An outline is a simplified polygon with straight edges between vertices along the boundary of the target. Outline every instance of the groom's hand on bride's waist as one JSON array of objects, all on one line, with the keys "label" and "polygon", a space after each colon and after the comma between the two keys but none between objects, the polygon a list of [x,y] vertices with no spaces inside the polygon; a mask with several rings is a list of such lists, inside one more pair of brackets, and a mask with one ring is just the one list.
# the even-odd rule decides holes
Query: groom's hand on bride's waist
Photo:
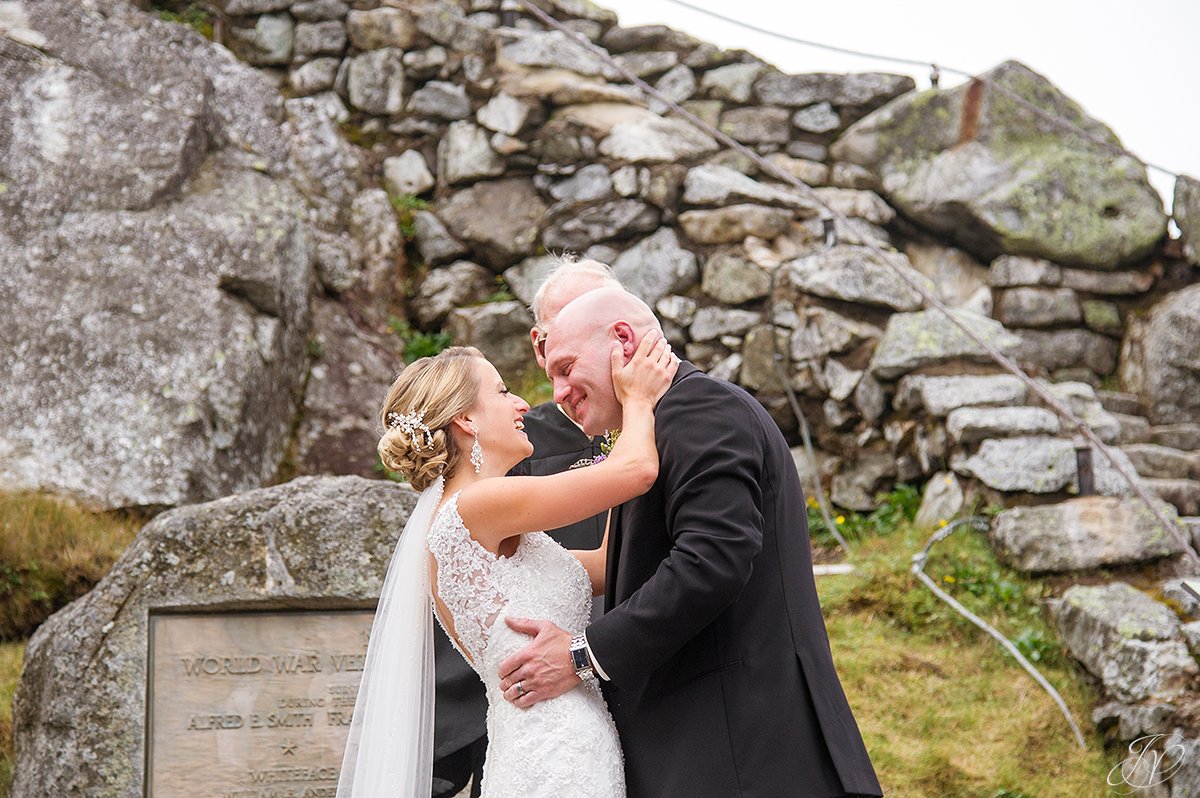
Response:
[{"label": "groom's hand on bride's waist", "polygon": [[532,642],[522,650],[504,660],[500,666],[501,685],[505,699],[522,708],[527,708],[541,701],[561,695],[578,685],[581,681],[574,668],[570,652],[571,635],[550,621],[506,617],[507,625],[515,631],[533,637]]}]

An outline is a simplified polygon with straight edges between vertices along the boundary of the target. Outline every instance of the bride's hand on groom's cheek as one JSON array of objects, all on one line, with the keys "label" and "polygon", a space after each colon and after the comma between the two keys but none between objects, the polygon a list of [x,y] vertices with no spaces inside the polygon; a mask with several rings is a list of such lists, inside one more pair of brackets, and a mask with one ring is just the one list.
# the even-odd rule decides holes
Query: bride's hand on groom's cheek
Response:
[{"label": "bride's hand on groom's cheek", "polygon": [[504,660],[500,665],[501,688],[505,699],[521,708],[527,708],[541,701],[564,694],[580,683],[570,658],[570,634],[549,621],[514,618],[505,618],[508,626],[515,631],[533,637],[532,642],[522,650]]}]

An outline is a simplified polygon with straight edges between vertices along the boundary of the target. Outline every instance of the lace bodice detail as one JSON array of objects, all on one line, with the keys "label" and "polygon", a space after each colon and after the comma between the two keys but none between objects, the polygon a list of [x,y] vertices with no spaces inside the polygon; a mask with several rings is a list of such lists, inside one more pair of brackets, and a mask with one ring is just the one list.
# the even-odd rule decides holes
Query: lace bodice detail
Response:
[{"label": "lace bodice detail", "polygon": [[433,519],[426,540],[437,565],[436,593],[449,613],[454,629],[450,635],[487,687],[489,744],[483,782],[483,795],[499,798],[530,797],[624,798],[623,765],[616,733],[602,696],[594,683],[582,684],[566,694],[523,710],[512,706],[499,691],[499,663],[528,644],[530,638],[512,631],[503,620],[508,616],[548,620],[575,635],[585,629],[591,614],[591,585],[587,573],[577,559],[544,533],[523,534],[512,557],[502,557],[488,551],[472,537],[458,512],[458,493],[446,500]]}]

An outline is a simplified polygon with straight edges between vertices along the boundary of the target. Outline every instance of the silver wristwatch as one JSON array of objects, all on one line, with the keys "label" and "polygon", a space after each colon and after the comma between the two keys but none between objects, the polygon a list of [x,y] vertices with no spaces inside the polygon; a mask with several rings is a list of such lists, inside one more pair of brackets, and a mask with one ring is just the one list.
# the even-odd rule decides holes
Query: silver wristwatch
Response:
[{"label": "silver wristwatch", "polygon": [[581,634],[572,638],[570,645],[570,654],[574,670],[581,680],[587,680],[596,678],[591,659],[588,652],[586,638]]}]

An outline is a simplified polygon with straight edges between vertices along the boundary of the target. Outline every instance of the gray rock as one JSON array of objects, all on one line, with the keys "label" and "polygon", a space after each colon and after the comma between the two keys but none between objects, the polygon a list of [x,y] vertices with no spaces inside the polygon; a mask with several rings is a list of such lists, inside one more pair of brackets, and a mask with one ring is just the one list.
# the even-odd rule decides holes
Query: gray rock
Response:
[{"label": "gray rock", "polygon": [[[874,354],[869,369],[879,379],[894,379],[919,368],[959,360],[978,362],[992,362],[986,352],[939,311],[930,310],[913,313],[899,313],[890,317],[883,336]],[[1020,340],[1005,330],[998,322],[968,311],[951,311],[959,321],[965,324],[984,340],[1006,354],[1018,345]]]},{"label": "gray rock", "polygon": [[406,108],[407,112],[449,120],[466,120],[471,114],[471,104],[464,88],[457,84],[446,81],[430,81],[410,95]]},{"label": "gray rock", "polygon": [[854,391],[853,400],[854,406],[867,424],[875,424],[882,416],[886,408],[886,396],[882,386],[875,377],[868,372],[863,374]]},{"label": "gray rock", "polygon": [[1184,256],[1194,264],[1200,263],[1200,181],[1186,175],[1182,175],[1176,179],[1173,203],[1173,217],[1180,230]]},{"label": "gray rock", "polygon": [[932,292],[932,283],[910,266],[906,257],[898,253],[889,254],[890,265],[883,262],[871,249],[855,246],[837,246],[811,255],[793,260],[781,265],[778,281],[783,290],[793,288],[797,291],[817,296],[890,308],[901,311],[913,311],[923,306],[923,298],[901,278],[898,273],[906,274],[913,282],[922,283]]},{"label": "gray rock", "polygon": [[256,19],[254,25],[249,27],[230,26],[225,32],[225,43],[233,53],[246,62],[260,66],[283,65],[291,61],[295,30],[295,23],[288,14],[264,14]]},{"label": "gray rock", "polygon": [[686,236],[697,243],[708,244],[737,243],[742,241],[748,236],[770,239],[785,232],[794,214],[793,210],[746,204],[739,204],[711,210],[697,210],[687,211],[679,215],[678,221]]},{"label": "gray rock", "polygon": [[848,368],[837,360],[831,358],[826,361],[823,375],[823,379],[830,398],[837,403],[843,402],[852,396],[865,372]]},{"label": "gray rock", "polygon": [[[973,83],[949,89],[912,93],[852,125],[833,147],[833,157],[877,171],[882,177],[885,196],[900,212],[928,229],[951,237],[956,243],[986,261],[1002,253],[1043,257],[1056,263],[1108,270],[1141,260],[1155,248],[1166,229],[1161,200],[1148,181],[1144,166],[1127,157],[1114,157],[1107,148],[1047,133],[1043,122],[1005,96]],[[1092,119],[1041,76],[1011,60],[986,73],[985,77],[1115,145],[1120,143],[1108,128]]]},{"label": "gray rock", "polygon": [[718,128],[723,133],[742,143],[749,144],[784,144],[790,139],[790,127],[788,110],[780,108],[752,106],[727,110],[721,114]]},{"label": "gray rock", "polygon": [[414,211],[413,216],[413,224],[417,248],[424,262],[432,266],[462,257],[469,253],[469,248],[452,235],[437,215],[429,211]]},{"label": "gray rock", "polygon": [[[976,477],[994,490],[1042,494],[1063,492],[1078,493],[1076,456],[1074,446],[1070,440],[1046,437],[1016,437],[984,440],[977,453],[969,457],[959,455],[952,459],[951,465],[957,473]],[[1096,492],[1105,496],[1121,496],[1130,493],[1130,487],[1105,457],[1093,457]],[[1133,471],[1127,457],[1117,450],[1112,453],[1128,470]]]},{"label": "gray rock", "polygon": [[1065,268],[1061,270],[1061,285],[1079,292],[1112,296],[1125,296],[1142,294],[1150,290],[1156,279],[1153,271],[1144,271],[1124,270],[1116,272],[1104,272],[1080,269]]},{"label": "gray rock", "polygon": [[814,193],[820,202],[835,212],[847,217],[860,218],[877,225],[886,225],[895,218],[895,212],[876,192],[832,187],[817,188]]},{"label": "gray rock", "polygon": [[618,64],[631,72],[638,77],[643,79],[662,74],[678,65],[679,59],[678,54],[672,51],[641,51],[617,55],[615,59]]},{"label": "gray rock", "polygon": [[301,0],[291,5],[290,10],[293,16],[298,20],[306,22],[316,22],[328,20],[338,20],[343,19],[347,16],[349,9],[348,5],[342,0]]},{"label": "gray rock", "polygon": [[816,207],[814,202],[795,191],[764,184],[729,167],[713,164],[702,164],[687,171],[684,181],[683,202],[694,205],[727,205],[736,202],[749,202],[800,209],[815,213]]},{"label": "gray rock", "polygon": [[702,342],[714,340],[726,335],[744,333],[762,321],[762,315],[756,312],[734,309],[728,309],[718,306],[711,306],[698,309],[689,329],[692,341]]},{"label": "gray rock", "polygon": [[438,178],[446,184],[451,185],[502,175],[506,169],[504,159],[491,148],[486,131],[469,121],[457,121],[449,125],[445,136],[438,144]]},{"label": "gray rock", "polygon": [[988,438],[1048,434],[1054,435],[1059,432],[1058,416],[1048,410],[1032,407],[962,407],[951,410],[947,417],[947,430],[951,437],[960,443],[972,443]]},{"label": "gray rock", "polygon": [[904,251],[914,269],[929,278],[939,299],[951,307],[966,307],[978,297],[981,291],[987,292],[989,270],[963,251],[933,243],[910,242],[904,247]]},{"label": "gray rock", "polygon": [[632,50],[653,49],[690,49],[696,45],[695,40],[685,34],[663,25],[644,25],[626,28],[618,26],[610,27],[604,34],[601,40],[602,45],[612,53],[624,53]]},{"label": "gray rock", "polygon": [[1123,347],[1120,362],[1120,380],[1125,389],[1140,395],[1152,424],[1162,424],[1194,422],[1200,412],[1200,349],[1195,345],[1200,338],[1200,285],[1193,285],[1170,294],[1152,310],[1148,317],[1131,323]]},{"label": "gray rock", "polygon": [[599,205],[572,212],[555,220],[544,230],[542,238],[546,246],[553,249],[581,250],[592,244],[616,238],[625,238],[658,229],[660,214],[656,208],[638,200],[628,199],[617,199]]},{"label": "gray rock", "polygon": [[842,468],[832,479],[830,499],[839,507],[859,512],[869,512],[877,508],[879,503],[876,496],[896,474],[895,460],[889,452],[861,452],[852,463],[843,463]]},{"label": "gray rock", "polygon": [[1148,420],[1143,417],[1112,412],[1112,417],[1116,419],[1119,429],[1116,442],[1123,446],[1129,444],[1150,443],[1150,426]]},{"label": "gray rock", "polygon": [[246,16],[262,14],[286,9],[290,4],[290,0],[218,0],[218,4],[226,14],[233,16]]},{"label": "gray rock", "polygon": [[816,142],[800,140],[794,140],[789,142],[785,149],[786,155],[796,158],[804,159],[817,162],[822,162],[826,160],[829,154],[828,146]]},{"label": "gray rock", "polygon": [[738,382],[749,390],[781,392],[784,388],[780,382],[774,355],[777,349],[780,353],[787,353],[788,341],[787,331],[777,329],[770,325],[759,325],[750,330],[744,338],[741,352],[743,360]]},{"label": "gray rock", "polygon": [[314,234],[316,249],[315,263],[318,276],[323,286],[331,292],[337,294],[347,291],[357,283],[361,275],[361,265],[353,243],[347,234],[332,234],[320,231]]},{"label": "gray rock", "polygon": [[[1123,742],[1130,742],[1148,735],[1169,733],[1178,726],[1177,709],[1168,703],[1128,704],[1115,701],[1101,705],[1092,711],[1092,719],[1098,730]],[[1153,778],[1130,781],[1137,784],[1150,784],[1158,779]],[[1139,788],[1138,792],[1146,793],[1165,784]],[[1170,780],[1178,783],[1174,778]]]},{"label": "gray rock", "polygon": [[1183,423],[1151,426],[1150,431],[1151,442],[1188,451],[1195,451],[1200,450],[1200,423],[1188,423]]},{"label": "gray rock", "polygon": [[615,81],[621,79],[620,74],[596,56],[559,31],[509,31],[505,34],[510,38],[500,46],[500,57],[507,61],[527,67],[569,70],[582,76],[598,76]]},{"label": "gray rock", "polygon": [[931,476],[926,485],[922,496],[922,500],[913,522],[917,527],[928,530],[936,529],[955,519],[961,512],[965,504],[964,492],[957,476],[950,472],[940,472]]},{"label": "gray rock", "polygon": [[829,102],[821,102],[797,111],[791,117],[792,124],[799,130],[819,134],[832,132],[842,126],[838,113],[834,111]]},{"label": "gray rock", "polygon": [[551,255],[542,255],[527,258],[503,272],[504,280],[515,297],[528,306],[532,305],[533,299],[542,283],[561,262],[559,258]]},{"label": "gray rock", "polygon": [[789,75],[778,73],[767,73],[754,83],[754,93],[761,102],[800,109],[823,101],[835,106],[854,106],[876,108],[916,87],[912,77],[882,73],[865,73],[843,74],[817,73]]},{"label": "gray rock", "polygon": [[809,186],[818,186],[825,185],[830,179],[830,168],[822,163],[801,158],[795,158],[783,153],[772,153],[766,157],[768,161],[786,174]]},{"label": "gray rock", "polygon": [[419,195],[434,187],[435,182],[423,155],[418,150],[407,150],[400,155],[386,158],[383,163],[384,184],[390,195]]},{"label": "gray rock", "polygon": [[[394,483],[350,477],[326,478],[304,477],[285,484],[164,513],[145,526],[112,570],[90,593],[54,615],[38,629],[26,648],[25,665],[14,703],[14,720],[18,735],[13,795],[51,794],[138,795],[145,789],[144,749],[146,722],[148,619],[155,608],[187,606],[199,611],[246,607],[281,610],[332,596],[365,604],[378,596],[395,540],[416,501],[416,493]],[[64,711],[76,718],[63,723]]]},{"label": "gray rock", "polygon": [[1145,478],[1143,481],[1149,493],[1173,505],[1182,515],[1193,516],[1200,515],[1200,481],[1188,479]]},{"label": "gray rock", "polygon": [[746,103],[750,101],[755,80],[767,69],[764,65],[756,63],[747,63],[719,67],[705,71],[700,81],[700,91],[703,96],[717,100],[723,100],[738,103]]},{"label": "gray rock", "polygon": [[1100,375],[1112,373],[1117,364],[1118,344],[1111,338],[1084,329],[1070,329],[1047,331],[1024,329],[1013,332],[1021,339],[1013,354],[1018,362],[1052,371],[1082,365]]},{"label": "gray rock", "polygon": [[716,150],[718,145],[712,138],[684,121],[671,118],[651,117],[618,122],[598,145],[600,153],[611,158],[634,163],[663,162],[673,163],[696,158]]},{"label": "gray rock", "polygon": [[299,95],[308,95],[330,90],[333,86],[341,61],[336,58],[318,58],[293,69],[289,75],[289,84],[295,93]]},{"label": "gray rock", "polygon": [[1174,697],[1189,688],[1200,670],[1182,642],[1178,621],[1168,608],[1126,584],[1118,582],[1104,586],[1075,586],[1068,589],[1059,600],[1051,602],[1050,607],[1062,641],[1073,656],[1103,683],[1106,692],[1124,701]]},{"label": "gray rock", "polygon": [[349,232],[362,256],[365,288],[372,301],[381,308],[381,316],[385,316],[385,309],[394,297],[394,288],[397,277],[397,264],[403,253],[403,237],[394,211],[386,192],[381,189],[369,189],[356,196],[350,208]]},{"label": "gray rock", "polygon": [[[1067,572],[1140,563],[1164,557],[1178,556],[1183,550],[1182,545],[1166,531],[1140,499],[1088,496],[1069,500],[1058,504],[1015,508],[1003,511],[994,520],[990,534],[991,543],[1001,560],[1012,567],[1029,572]],[[1160,502],[1160,508],[1172,522],[1177,517],[1174,509]]]},{"label": "gray rock", "polygon": [[[577,20],[585,20],[598,23],[605,28],[611,28],[617,24],[617,16],[615,12],[586,0],[547,0],[549,6],[562,15]],[[674,34],[675,37],[680,37],[684,34]]]},{"label": "gray rock", "polygon": [[517,301],[499,301],[451,311],[447,318],[446,327],[456,345],[473,346],[479,349],[509,384],[519,384],[526,376],[538,368],[529,343],[529,332],[533,321],[524,305]]},{"label": "gray rock", "polygon": [[1130,415],[1141,415],[1140,399],[1134,394],[1118,391],[1094,390],[1096,399],[1100,401],[1105,410],[1114,413],[1120,413]]},{"label": "gray rock", "polygon": [[1119,307],[1115,303],[1099,300],[1089,299],[1080,301],[1080,306],[1085,325],[1091,330],[1105,335],[1118,337],[1122,335],[1123,325]]},{"label": "gray rock", "polygon": [[674,323],[682,327],[690,325],[695,317],[697,310],[697,305],[696,301],[688,297],[677,295],[672,295],[661,298],[656,304],[655,309],[657,314],[660,318]]},{"label": "gray rock", "polygon": [[387,392],[398,363],[402,363],[394,338],[378,335],[355,324],[343,303],[317,298],[313,310],[313,340],[319,352],[306,381],[302,418],[296,433],[295,467],[299,474],[351,474],[376,478],[376,448],[379,437],[377,416],[380,403]]},{"label": "gray rock", "polygon": [[1001,255],[991,262],[989,273],[989,282],[993,287],[1006,288],[1021,286],[1059,286],[1062,282],[1062,268],[1044,259],[1009,255]]},{"label": "gray rock", "polygon": [[347,86],[349,100],[355,107],[368,113],[384,115],[398,113],[403,107],[404,97],[403,92],[404,82],[403,51],[393,46],[362,53],[349,60]]},{"label": "gray rock", "polygon": [[546,210],[545,205],[530,181],[522,178],[508,178],[500,180],[478,183],[453,195],[439,207],[438,214],[455,236],[475,247],[476,257],[494,270],[500,271],[522,259],[533,251],[539,234],[539,225]]},{"label": "gray rock", "polygon": [[[1159,588],[1163,601],[1174,609],[1182,620],[1193,621],[1200,619],[1200,601],[1183,585],[1184,579],[1180,578],[1170,578],[1159,583]],[[1179,518],[1180,527],[1187,540],[1191,541],[1187,522],[1188,518]]]},{"label": "gray rock", "polygon": [[[680,103],[690,98],[695,94],[698,85],[693,70],[682,64],[678,64],[668,71],[654,84],[654,88],[668,99],[676,103]],[[651,110],[655,110],[661,113],[666,108],[659,110],[652,102]]]},{"label": "gray rock", "polygon": [[531,110],[527,104],[502,91],[494,96],[476,112],[476,119],[480,125],[494,131],[515,137],[525,124],[529,117]]},{"label": "gray rock", "polygon": [[957,408],[968,407],[999,407],[1024,404],[1026,394],[1025,385],[1017,377],[1008,375],[968,376],[939,376],[911,375],[903,378],[897,387],[896,402],[897,410],[923,410],[933,417],[944,417]]},{"label": "gray rock", "polygon": [[1104,408],[1097,397],[1094,389],[1086,383],[1072,382],[1046,383],[1042,381],[1040,386],[1053,396],[1061,400],[1106,443],[1115,444],[1119,436],[1120,426],[1116,419]]},{"label": "gray rock", "polygon": [[426,49],[406,51],[402,60],[408,77],[414,80],[427,80],[438,75],[447,62],[447,52],[445,48],[439,45],[434,45]]},{"label": "gray rock", "polygon": [[608,169],[602,164],[589,164],[579,169],[574,175],[551,186],[548,193],[556,200],[568,200],[574,203],[581,203],[608,198],[613,192],[613,182]]},{"label": "gray rock", "polygon": [[735,253],[727,252],[716,252],[708,259],[704,266],[701,286],[703,291],[717,301],[731,305],[736,305],[766,297],[770,291],[770,276],[767,271]]},{"label": "gray rock", "polygon": [[873,191],[878,192],[882,190],[882,185],[878,177],[872,172],[856,164],[837,162],[830,167],[829,184],[838,187]]},{"label": "gray rock", "polygon": [[437,329],[454,308],[482,303],[495,292],[497,287],[494,274],[490,270],[469,261],[461,260],[444,267],[431,270],[415,291],[411,306],[421,327],[425,329]]},{"label": "gray rock", "polygon": [[1065,288],[1018,287],[1003,291],[996,306],[996,318],[1008,327],[1043,327],[1080,323],[1082,316],[1079,299],[1073,290]]},{"label": "gray rock", "polygon": [[700,282],[700,272],[695,254],[681,246],[673,228],[664,227],[620,254],[612,263],[613,273],[626,289],[653,307],[664,297],[670,294],[683,294]]},{"label": "gray rock", "polygon": [[1182,479],[1200,479],[1200,453],[1187,452],[1156,444],[1143,443],[1121,446],[1122,450],[1130,459],[1139,475],[1147,477]]},{"label": "gray rock", "polygon": [[865,343],[878,340],[882,333],[880,329],[870,324],[846,317],[824,308],[814,306],[805,308],[803,316],[790,339],[789,346],[783,351],[790,351],[793,361],[821,360],[831,353],[847,352]]},{"label": "gray rock", "polygon": [[293,54],[294,58],[304,60],[320,55],[339,55],[345,50],[347,39],[346,27],[340,21],[324,21],[311,23],[305,22],[298,23],[295,28]]},{"label": "gray rock", "polygon": [[709,376],[731,382],[735,380],[740,371],[744,359],[740,353],[733,353],[708,369]]},{"label": "gray rock", "polygon": [[418,31],[435,42],[457,52],[472,54],[482,53],[495,46],[487,29],[478,26],[466,19],[462,10],[458,5],[447,3],[439,3],[425,6],[416,19]]},{"label": "gray rock", "polygon": [[310,97],[289,99],[285,102],[288,164],[294,176],[294,182],[309,204],[308,213],[312,221],[328,229],[344,228],[345,210],[363,183],[365,170],[358,149],[346,141],[338,126],[343,119],[337,115],[346,110],[340,99],[330,91]]}]

